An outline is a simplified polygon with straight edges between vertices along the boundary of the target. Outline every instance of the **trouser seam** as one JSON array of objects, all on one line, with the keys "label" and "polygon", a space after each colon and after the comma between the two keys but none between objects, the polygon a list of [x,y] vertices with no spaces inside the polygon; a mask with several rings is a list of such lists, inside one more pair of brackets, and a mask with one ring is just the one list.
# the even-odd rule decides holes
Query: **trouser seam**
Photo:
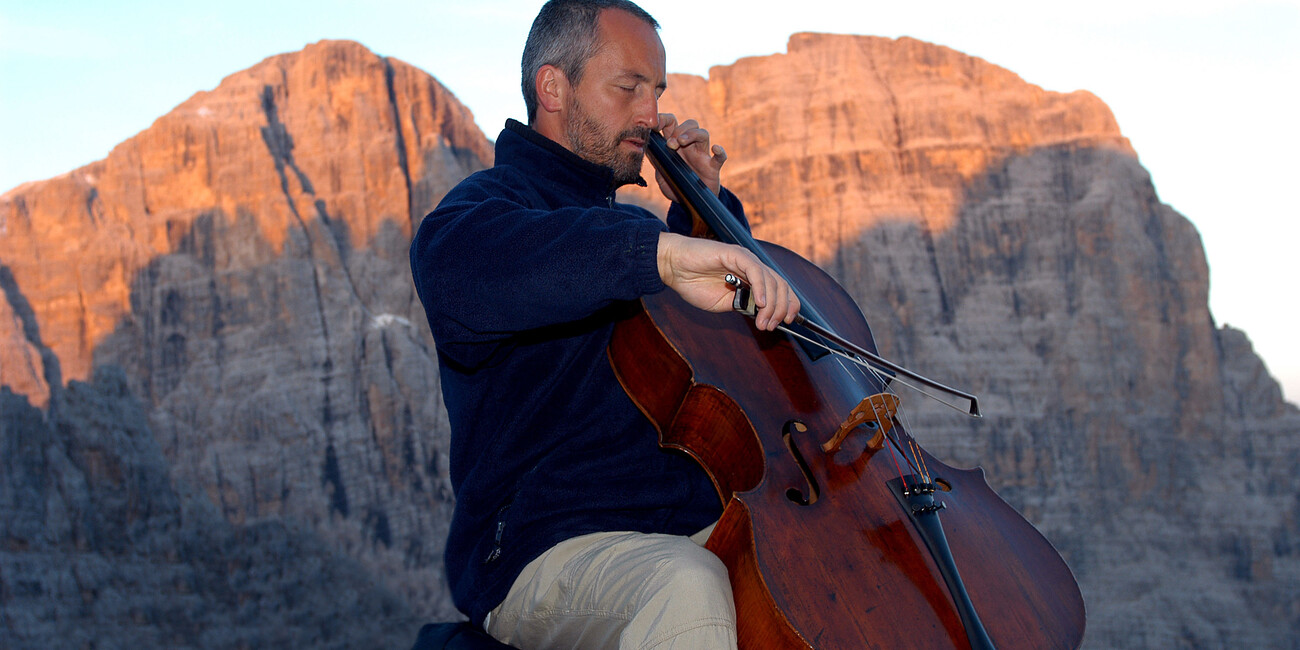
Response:
[{"label": "trouser seam", "polygon": [[536,609],[526,614],[521,614],[513,612],[499,614],[491,618],[495,621],[517,622],[528,619],[549,619],[557,616],[590,617],[594,616],[629,621],[633,618],[631,614],[611,610],[591,609],[579,609],[558,608],[554,609]]},{"label": "trouser seam", "polygon": [[650,641],[646,644],[639,647],[638,650],[651,650],[680,635],[696,629],[708,627],[722,627],[727,634],[733,638],[735,634],[731,627],[729,619],[721,617],[711,617],[698,620],[692,623],[667,632],[660,635],[660,638]]}]

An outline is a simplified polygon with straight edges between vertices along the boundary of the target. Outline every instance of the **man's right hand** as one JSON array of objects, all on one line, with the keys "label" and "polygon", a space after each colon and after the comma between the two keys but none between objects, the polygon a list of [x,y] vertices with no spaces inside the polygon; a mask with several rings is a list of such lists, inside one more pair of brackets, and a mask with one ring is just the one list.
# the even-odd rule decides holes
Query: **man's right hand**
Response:
[{"label": "man's right hand", "polygon": [[758,310],[754,323],[762,330],[773,330],[782,323],[790,324],[799,311],[800,303],[793,290],[783,277],[762,263],[749,251],[739,246],[666,232],[660,234],[657,251],[658,270],[662,281],[691,305],[712,312],[724,312],[732,309],[733,288],[724,281],[729,272],[749,284]]}]

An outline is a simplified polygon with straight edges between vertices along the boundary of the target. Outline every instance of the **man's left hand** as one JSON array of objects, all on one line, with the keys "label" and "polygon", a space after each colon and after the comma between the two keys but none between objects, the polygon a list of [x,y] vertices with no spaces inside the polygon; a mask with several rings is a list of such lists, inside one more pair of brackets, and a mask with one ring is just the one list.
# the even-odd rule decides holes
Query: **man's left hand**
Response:
[{"label": "man's left hand", "polygon": [[[696,172],[707,187],[717,196],[720,191],[720,170],[727,157],[725,150],[719,145],[709,146],[709,133],[698,125],[692,118],[678,125],[674,114],[659,114],[660,130],[666,141],[669,148],[678,152],[686,163]],[[660,173],[656,172],[656,179],[664,195],[671,200],[679,200]]]}]

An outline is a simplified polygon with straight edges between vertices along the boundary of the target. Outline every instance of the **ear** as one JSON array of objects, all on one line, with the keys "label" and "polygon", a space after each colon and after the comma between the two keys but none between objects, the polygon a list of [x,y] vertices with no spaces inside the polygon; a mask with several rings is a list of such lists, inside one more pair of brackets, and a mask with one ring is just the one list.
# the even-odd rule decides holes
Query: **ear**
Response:
[{"label": "ear", "polygon": [[535,87],[537,92],[539,109],[549,113],[556,113],[562,110],[565,104],[570,88],[567,78],[561,70],[555,66],[547,64],[541,67],[538,71],[535,81]]}]

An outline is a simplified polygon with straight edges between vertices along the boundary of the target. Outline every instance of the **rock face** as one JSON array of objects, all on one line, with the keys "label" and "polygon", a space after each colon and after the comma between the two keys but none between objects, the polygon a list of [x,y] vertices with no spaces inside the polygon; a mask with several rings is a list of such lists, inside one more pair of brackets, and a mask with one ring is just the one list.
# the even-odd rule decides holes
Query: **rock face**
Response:
[{"label": "rock face", "polygon": [[[744,199],[756,236],[791,248],[830,271],[862,306],[883,353],[920,372],[981,395],[985,419],[975,422],[904,392],[912,411],[912,429],[926,447],[955,466],[983,465],[993,486],[1055,542],[1077,575],[1089,608],[1089,647],[1156,647],[1285,646],[1300,635],[1298,532],[1300,481],[1300,421],[1239,331],[1215,328],[1207,308],[1208,272],[1199,237],[1188,221],[1161,202],[1106,105],[1089,93],[1047,93],[984,61],[916,40],[800,34],[792,37],[786,54],[747,59],[711,70],[709,79],[674,75],[660,110],[698,119],[730,154],[722,181]],[[638,203],[664,205],[652,192],[638,192]]]},{"label": "rock face", "polygon": [[[96,163],[46,182],[23,186],[0,199],[0,287],[4,288],[0,322],[0,379],[50,411],[47,424],[59,429],[66,381],[88,379],[93,368],[121,367],[131,394],[140,401],[172,490],[192,490],[225,526],[202,543],[249,546],[228,552],[247,559],[293,551],[298,574],[282,564],[247,569],[256,590],[286,588],[282,607],[257,613],[265,630],[297,629],[301,606],[311,601],[336,623],[358,616],[389,624],[454,616],[442,579],[441,552],[452,499],[446,474],[446,426],[431,339],[410,280],[407,250],[413,227],[460,178],[491,163],[491,149],[467,110],[430,76],[399,61],[378,57],[353,42],[322,42],[230,76],[214,91],[199,93]],[[385,618],[355,601],[369,589],[392,594]],[[3,534],[10,549],[44,548],[42,540],[7,526]],[[127,500],[123,521],[151,521],[160,515],[146,502]],[[51,506],[26,518],[35,532],[60,525]],[[145,590],[126,598],[127,606],[147,609],[167,596]],[[315,646],[320,636],[259,637]],[[419,627],[389,630],[409,645]],[[342,572],[354,579],[334,586],[321,581]],[[57,637],[18,637],[42,648]],[[43,629],[39,625],[1,631],[5,636]],[[330,604],[324,595],[337,587],[342,600]]]},{"label": "rock face", "polygon": [[5,648],[74,647],[214,648],[263,647],[404,647],[421,622],[408,602],[380,586],[367,569],[324,544],[318,535],[286,520],[269,518],[247,525],[231,525],[204,495],[177,491],[168,475],[170,465],[150,430],[143,407],[130,393],[120,367],[97,368],[94,383],[70,382],[47,417],[8,389],[0,389],[0,468],[0,498],[5,536],[0,558],[3,573],[5,626],[0,633]]},{"label": "rock face", "polygon": [[[453,617],[439,566],[451,498],[446,475],[446,426],[432,344],[405,265],[411,228],[457,180],[492,161],[490,147],[466,110],[428,75],[351,43],[324,42],[232,75],[213,91],[198,94],[101,161],[49,181],[22,186],[0,198],[0,378],[13,392],[0,395],[0,646],[38,647],[90,640],[143,647],[408,645],[420,621]],[[723,181],[744,199],[756,234],[808,256],[836,276],[864,308],[883,353],[927,375],[981,395],[986,419],[973,422],[904,392],[912,430],[931,452],[955,466],[982,465],[994,487],[1054,541],[1078,576],[1089,608],[1088,647],[1288,647],[1300,633],[1295,585],[1300,584],[1300,413],[1286,402],[1241,332],[1216,328],[1206,306],[1208,274],[1198,236],[1187,220],[1163,205],[1105,104],[1087,93],[1047,93],[986,62],[916,40],[800,34],[785,53],[712,69],[710,78],[673,76],[663,109],[699,119],[731,155]],[[662,208],[652,192],[621,196]]]}]

